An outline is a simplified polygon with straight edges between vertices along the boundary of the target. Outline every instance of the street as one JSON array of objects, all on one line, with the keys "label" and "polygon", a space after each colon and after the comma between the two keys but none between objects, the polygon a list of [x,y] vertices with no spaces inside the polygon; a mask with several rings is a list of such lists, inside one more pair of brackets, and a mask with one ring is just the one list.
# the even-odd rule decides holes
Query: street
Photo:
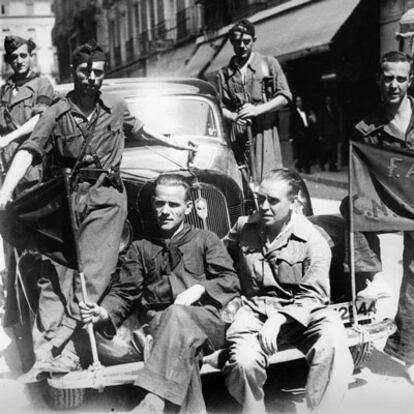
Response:
[{"label": "street", "polygon": [[[353,376],[353,380],[349,385],[349,391],[342,406],[338,408],[337,413],[370,414],[387,414],[393,411],[403,414],[411,413],[414,405],[414,387],[403,377],[403,365],[380,351],[385,343],[378,343],[368,366]],[[1,329],[0,334],[0,405],[9,412],[54,412],[42,401],[42,386],[25,387],[17,382],[16,378],[19,374],[17,356],[7,335]],[[304,407],[304,396],[303,389],[306,367],[305,361],[296,361],[279,366],[273,366],[268,370],[269,377],[265,388],[268,413],[280,412],[288,414],[293,413],[301,413]],[[401,280],[401,266],[402,238],[401,234],[380,235],[383,258],[384,273],[391,292],[391,298],[383,300],[379,304],[379,312],[385,317],[393,317],[396,311],[399,287]],[[92,390],[87,392],[83,406],[75,412],[93,413],[128,412],[138,403],[143,394],[131,386],[107,388],[102,394]],[[203,384],[208,410],[212,413],[238,412],[239,408],[226,391],[223,379],[220,374],[210,374],[203,377]],[[339,201],[347,194],[345,189],[330,187],[312,182],[307,182],[311,196],[315,194],[322,198],[312,198],[315,214],[338,213]]]}]

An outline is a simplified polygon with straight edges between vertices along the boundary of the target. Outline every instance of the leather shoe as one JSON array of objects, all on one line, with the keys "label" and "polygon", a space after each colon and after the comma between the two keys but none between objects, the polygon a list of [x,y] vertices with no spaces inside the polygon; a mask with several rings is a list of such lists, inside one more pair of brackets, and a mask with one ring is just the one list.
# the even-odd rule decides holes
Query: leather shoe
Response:
[{"label": "leather shoe", "polygon": [[24,384],[28,384],[37,383],[42,381],[48,377],[49,370],[51,366],[51,361],[36,361],[29,371],[19,376],[17,380]]}]

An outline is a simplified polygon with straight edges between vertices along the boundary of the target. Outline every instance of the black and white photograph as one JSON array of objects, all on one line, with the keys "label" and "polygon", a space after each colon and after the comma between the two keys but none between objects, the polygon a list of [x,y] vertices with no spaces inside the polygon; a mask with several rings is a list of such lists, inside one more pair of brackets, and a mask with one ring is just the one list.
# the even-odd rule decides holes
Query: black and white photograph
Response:
[{"label": "black and white photograph", "polygon": [[414,402],[414,0],[0,0],[0,405],[6,413],[231,414],[412,414]]}]

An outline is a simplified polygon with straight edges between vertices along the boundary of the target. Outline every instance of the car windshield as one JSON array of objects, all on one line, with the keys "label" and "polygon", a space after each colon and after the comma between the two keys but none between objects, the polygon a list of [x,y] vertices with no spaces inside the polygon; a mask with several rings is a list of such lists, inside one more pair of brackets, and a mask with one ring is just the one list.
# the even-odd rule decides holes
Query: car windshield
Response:
[{"label": "car windshield", "polygon": [[162,134],[169,134],[173,136],[199,136],[218,137],[218,132],[216,118],[214,114],[212,105],[206,100],[202,99],[182,97],[158,97],[152,98],[126,98],[131,114],[142,120],[145,126]]}]

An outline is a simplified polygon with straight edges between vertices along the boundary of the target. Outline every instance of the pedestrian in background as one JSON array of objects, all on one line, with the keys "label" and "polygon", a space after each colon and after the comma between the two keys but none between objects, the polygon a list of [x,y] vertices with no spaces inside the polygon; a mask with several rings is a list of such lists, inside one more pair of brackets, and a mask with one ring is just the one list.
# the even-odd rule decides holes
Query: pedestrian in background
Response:
[{"label": "pedestrian in background", "polygon": [[328,164],[329,171],[334,172],[339,172],[337,164],[338,160],[338,144],[340,141],[340,137],[339,114],[336,106],[334,103],[332,96],[327,95],[325,98],[324,104],[319,114],[318,119],[320,138],[319,152],[320,156],[319,161],[321,171],[325,171],[325,165]]},{"label": "pedestrian in background", "polygon": [[296,96],[295,101],[291,111],[290,134],[293,141],[294,151],[294,156],[296,160],[296,169],[300,172],[307,174],[311,173],[312,152],[314,149],[316,142],[316,116],[314,112],[305,108],[302,96]]},{"label": "pedestrian in background", "polygon": [[253,152],[254,162],[256,171],[249,171],[258,182],[267,171],[283,165],[277,126],[277,112],[291,102],[291,93],[286,78],[278,61],[273,57],[265,56],[253,51],[256,37],[254,24],[247,20],[242,20],[234,25],[229,32],[229,38],[234,50],[234,55],[227,66],[223,67],[218,74],[218,84],[223,106],[223,114],[226,120],[230,122],[232,127],[231,137],[233,150],[239,164],[249,165],[248,148],[248,132],[251,127],[253,145],[249,150]]}]

